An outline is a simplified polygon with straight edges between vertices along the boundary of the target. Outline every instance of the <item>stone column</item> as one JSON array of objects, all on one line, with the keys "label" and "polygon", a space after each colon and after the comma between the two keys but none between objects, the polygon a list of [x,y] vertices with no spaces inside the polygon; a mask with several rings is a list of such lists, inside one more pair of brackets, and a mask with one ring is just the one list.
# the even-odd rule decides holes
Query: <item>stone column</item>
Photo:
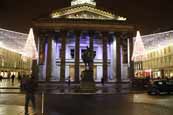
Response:
[{"label": "stone column", "polygon": [[65,82],[65,64],[66,54],[65,56],[66,52],[66,33],[67,35],[66,31],[61,31],[61,48],[60,53],[61,63],[60,67],[61,65],[60,70],[60,80],[61,82]]},{"label": "stone column", "polygon": [[120,49],[121,51],[120,44],[121,46],[120,39],[120,33],[115,33],[116,35],[116,76],[117,82],[121,82],[121,54],[119,53],[121,53]]},{"label": "stone column", "polygon": [[106,83],[108,80],[108,72],[107,68],[108,70],[107,63],[107,47],[108,37],[108,33],[102,33],[102,38],[103,48],[102,52],[103,50],[103,77]]},{"label": "stone column", "polygon": [[[92,51],[94,51],[94,43],[93,45],[94,37],[94,32],[90,31],[92,32],[89,32],[90,39],[89,40],[89,46]],[[94,73],[93,67],[93,63],[95,62],[91,62],[90,67],[91,71],[92,69]],[[93,61],[94,61],[94,60],[93,59]]]},{"label": "stone column", "polygon": [[79,73],[80,59],[80,32],[76,32],[75,35],[76,33],[75,46],[75,82],[79,83]]},{"label": "stone column", "polygon": [[45,43],[46,39],[45,36],[41,35],[39,37],[39,58],[38,56],[39,60],[38,58],[39,62],[38,61],[39,65],[43,65],[45,61]]},{"label": "stone column", "polygon": [[38,59],[39,57],[38,62],[38,79],[42,80],[46,80],[46,70],[45,72],[44,67],[46,67],[46,62],[45,64],[46,60],[46,55],[47,51],[46,53],[47,50],[45,50],[46,44],[46,37],[45,33],[41,33],[39,34],[38,43],[38,48],[39,46],[38,55]]},{"label": "stone column", "polygon": [[[38,71],[39,73],[38,68],[38,63],[37,62],[39,61],[36,61],[40,59],[39,58],[31,61],[33,62],[31,63],[32,65],[32,69],[31,67],[32,71],[32,74],[35,78],[35,80],[38,80]],[[39,38],[40,40],[38,33],[38,31],[34,30],[34,35],[36,47],[37,51],[38,51],[40,43],[39,45]]]},{"label": "stone column", "polygon": [[129,77],[132,81],[134,78],[134,62],[131,60],[133,52],[133,33],[129,34],[128,41],[129,39],[129,59],[130,57],[129,62],[130,60],[129,65],[130,65],[129,68]]},{"label": "stone column", "polygon": [[51,77],[52,69],[52,35],[48,35],[47,42],[47,46],[48,44],[47,49],[47,57],[46,70],[46,81],[49,81]]}]

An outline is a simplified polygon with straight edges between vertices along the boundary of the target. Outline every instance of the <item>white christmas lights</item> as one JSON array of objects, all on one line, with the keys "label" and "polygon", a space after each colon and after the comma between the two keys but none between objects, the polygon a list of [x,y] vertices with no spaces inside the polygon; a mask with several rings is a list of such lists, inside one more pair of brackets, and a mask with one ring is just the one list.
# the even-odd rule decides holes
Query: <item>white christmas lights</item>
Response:
[{"label": "white christmas lights", "polygon": [[146,59],[146,57],[145,52],[146,54],[143,42],[139,31],[137,31],[136,39],[135,39],[133,52],[132,59],[134,61],[144,61],[142,60]]},{"label": "white christmas lights", "polygon": [[173,45],[173,31],[167,31],[169,32],[165,32],[153,34],[142,36],[142,38],[144,45],[145,48],[147,53],[154,51],[157,51],[162,49],[168,46],[169,46]]},{"label": "white christmas lights", "polygon": [[27,34],[16,32],[4,29],[1,29],[0,27],[0,48],[1,48],[14,52],[21,54],[22,54],[22,51],[26,42],[27,38]]},{"label": "white christmas lights", "polygon": [[31,28],[29,32],[27,40],[24,48],[22,56],[26,57],[31,58],[34,60],[38,58],[38,53],[36,47],[35,41],[34,38],[33,29]]}]

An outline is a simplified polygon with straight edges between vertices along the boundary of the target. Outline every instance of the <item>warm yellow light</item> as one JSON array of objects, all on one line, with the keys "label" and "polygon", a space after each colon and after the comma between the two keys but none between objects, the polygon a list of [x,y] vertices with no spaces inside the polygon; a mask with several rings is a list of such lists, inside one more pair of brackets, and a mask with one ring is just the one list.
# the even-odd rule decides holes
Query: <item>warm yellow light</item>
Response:
[{"label": "warm yellow light", "polygon": [[71,6],[83,4],[87,3],[92,5],[96,6],[96,2],[93,1],[95,0],[72,0],[71,5]]},{"label": "warm yellow light", "polygon": [[38,57],[38,52],[37,51],[35,42],[34,37],[33,29],[31,28],[29,32],[29,34],[24,48],[22,56],[34,59],[37,59]]},{"label": "warm yellow light", "polygon": [[6,46],[0,41],[0,48],[2,48],[10,51],[13,52],[20,54],[21,54],[23,53],[19,51],[8,47]]},{"label": "warm yellow light", "polygon": [[118,16],[117,20],[122,21],[126,21],[128,19],[120,16]]}]

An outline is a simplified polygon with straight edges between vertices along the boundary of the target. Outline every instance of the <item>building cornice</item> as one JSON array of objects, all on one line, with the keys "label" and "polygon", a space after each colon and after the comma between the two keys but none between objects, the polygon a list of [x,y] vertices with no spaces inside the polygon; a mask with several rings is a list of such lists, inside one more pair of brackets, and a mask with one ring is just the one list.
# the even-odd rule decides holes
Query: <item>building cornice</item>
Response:
[{"label": "building cornice", "polygon": [[135,26],[129,25],[128,24],[124,22],[124,23],[117,21],[100,20],[84,20],[80,19],[76,20],[58,19],[39,19],[41,20],[33,21],[33,25],[37,28],[41,28],[58,29],[74,29],[87,30],[85,29],[89,30],[93,30],[108,31],[134,31],[134,27]]}]

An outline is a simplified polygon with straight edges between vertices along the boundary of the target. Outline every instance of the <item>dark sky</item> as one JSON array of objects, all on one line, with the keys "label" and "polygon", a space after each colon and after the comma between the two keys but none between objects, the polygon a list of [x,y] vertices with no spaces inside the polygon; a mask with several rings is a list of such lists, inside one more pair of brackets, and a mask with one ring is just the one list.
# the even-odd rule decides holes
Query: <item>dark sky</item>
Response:
[{"label": "dark sky", "polygon": [[[128,18],[129,23],[134,24],[140,29],[142,34],[147,34],[155,32],[162,31],[170,30],[173,26],[173,0],[96,0],[97,2],[97,6],[115,12],[119,15],[124,16]],[[31,25],[31,23],[32,19],[40,16],[41,15],[46,14],[52,11],[52,10],[70,6],[70,0],[0,0],[0,28],[3,28],[21,32],[28,32]]]}]

